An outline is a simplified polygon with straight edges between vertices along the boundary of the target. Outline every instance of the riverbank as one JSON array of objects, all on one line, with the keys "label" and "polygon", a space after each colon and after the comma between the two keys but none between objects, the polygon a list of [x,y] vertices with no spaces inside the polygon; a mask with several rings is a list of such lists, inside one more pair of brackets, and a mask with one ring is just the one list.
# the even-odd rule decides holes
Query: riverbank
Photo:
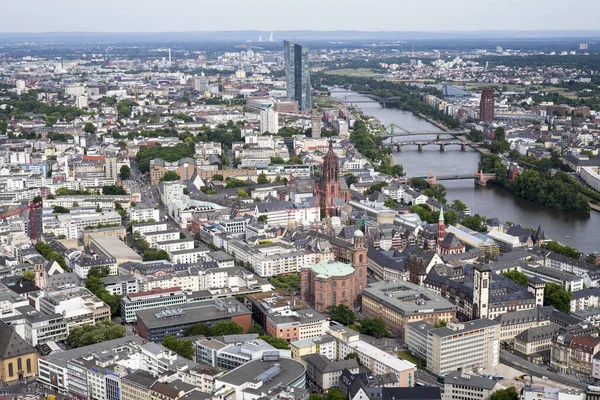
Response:
[{"label": "riverbank", "polygon": [[600,206],[592,203],[590,201],[589,203],[590,209],[595,211],[600,212]]},{"label": "riverbank", "polygon": [[[562,212],[527,200],[497,185],[475,185],[472,180],[442,181],[446,189],[448,203],[458,199],[469,205],[473,215],[478,214],[491,218],[498,217],[502,223],[507,221],[527,227],[536,227],[540,224],[546,235],[567,245],[574,247],[587,254],[599,250],[600,236],[600,212],[595,211],[589,215],[585,215]],[[473,149],[470,145],[463,153],[458,146],[447,147],[445,152],[440,152],[438,146],[424,146],[420,153],[415,146],[406,146],[401,153],[395,152],[391,154],[395,165],[402,164],[405,172],[408,176],[427,176],[430,172],[439,175],[472,174],[477,168],[481,157],[477,151],[488,150],[484,148]],[[350,96],[357,101],[356,106],[367,116],[371,116],[385,125],[395,124],[413,132],[432,132],[440,129],[425,119],[410,112],[382,105],[371,101],[359,93],[340,88],[338,94],[334,88],[331,92],[332,97],[342,100]],[[416,136],[414,137],[398,137],[393,140],[401,141],[430,140],[431,136]]]}]

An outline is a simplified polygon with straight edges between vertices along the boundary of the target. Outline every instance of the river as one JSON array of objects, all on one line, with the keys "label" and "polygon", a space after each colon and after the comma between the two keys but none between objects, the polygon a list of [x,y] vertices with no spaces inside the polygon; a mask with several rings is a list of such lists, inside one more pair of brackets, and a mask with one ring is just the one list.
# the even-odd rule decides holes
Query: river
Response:
[{"label": "river", "polygon": [[[448,181],[440,182],[447,188],[447,198],[449,202],[459,199],[469,206],[473,214],[477,213],[489,218],[496,217],[503,222],[509,221],[523,226],[536,228],[540,224],[547,237],[572,246],[587,254],[600,251],[600,213],[592,210],[590,216],[583,216],[546,207],[523,199],[500,187],[490,184],[486,186],[477,185],[471,180],[467,181]],[[438,146],[424,146],[420,153],[416,146],[403,146],[401,153],[394,153],[395,162],[403,164],[407,176],[425,176],[431,172],[440,175],[462,174],[475,172],[479,161],[479,153],[469,147],[464,153],[458,146],[447,146],[444,152],[440,152]],[[377,118],[385,126],[393,123],[409,131],[426,132],[442,131],[432,124],[410,112],[383,107],[378,103],[355,103],[365,114]],[[356,93],[350,93],[344,89],[331,89],[332,96],[339,99],[350,96],[354,102],[367,97]],[[403,141],[430,140],[436,136],[413,136],[393,139]],[[442,134],[440,138],[445,140],[448,136]]]}]

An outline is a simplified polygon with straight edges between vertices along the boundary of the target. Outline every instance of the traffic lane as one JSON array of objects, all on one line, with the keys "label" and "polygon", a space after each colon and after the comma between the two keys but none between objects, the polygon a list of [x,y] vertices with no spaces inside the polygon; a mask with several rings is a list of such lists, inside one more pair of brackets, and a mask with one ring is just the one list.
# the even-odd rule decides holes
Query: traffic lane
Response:
[{"label": "traffic lane", "polygon": [[559,374],[549,370],[547,366],[539,366],[529,362],[505,350],[501,350],[500,355],[500,361],[505,364],[517,369],[531,374],[541,378],[541,377],[545,376],[560,383],[580,389],[587,389],[587,385],[574,378],[567,375]]}]

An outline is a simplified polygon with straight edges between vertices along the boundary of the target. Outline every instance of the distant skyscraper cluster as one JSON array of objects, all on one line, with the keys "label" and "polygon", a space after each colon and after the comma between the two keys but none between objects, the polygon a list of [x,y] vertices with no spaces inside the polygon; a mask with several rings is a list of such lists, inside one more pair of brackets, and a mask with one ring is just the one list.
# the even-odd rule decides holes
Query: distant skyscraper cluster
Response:
[{"label": "distant skyscraper cluster", "polygon": [[297,101],[300,110],[310,110],[312,107],[312,89],[310,79],[309,50],[308,47],[296,44],[289,41],[284,41],[285,66],[288,100],[291,101]]}]

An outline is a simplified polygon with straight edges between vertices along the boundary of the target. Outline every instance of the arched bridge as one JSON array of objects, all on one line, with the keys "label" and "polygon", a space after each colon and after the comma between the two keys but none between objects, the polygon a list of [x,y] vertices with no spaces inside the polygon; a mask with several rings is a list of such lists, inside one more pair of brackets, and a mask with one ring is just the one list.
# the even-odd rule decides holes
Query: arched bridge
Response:
[{"label": "arched bridge", "polygon": [[[496,173],[485,173],[477,169],[474,174],[468,174],[442,175],[437,175],[431,172],[426,176],[418,177],[423,179],[431,186],[435,185],[439,181],[457,180],[461,180],[474,179],[476,183],[482,185],[486,185],[488,181],[496,179]],[[412,178],[407,178],[407,181],[411,179]]]},{"label": "arched bridge", "polygon": [[395,142],[388,145],[393,151],[401,152],[403,146],[417,146],[419,152],[423,152],[423,147],[429,145],[435,145],[439,146],[440,150],[444,153],[446,146],[460,146],[460,151],[466,151],[466,147],[468,146],[468,143],[461,141],[415,141],[413,142]]}]

